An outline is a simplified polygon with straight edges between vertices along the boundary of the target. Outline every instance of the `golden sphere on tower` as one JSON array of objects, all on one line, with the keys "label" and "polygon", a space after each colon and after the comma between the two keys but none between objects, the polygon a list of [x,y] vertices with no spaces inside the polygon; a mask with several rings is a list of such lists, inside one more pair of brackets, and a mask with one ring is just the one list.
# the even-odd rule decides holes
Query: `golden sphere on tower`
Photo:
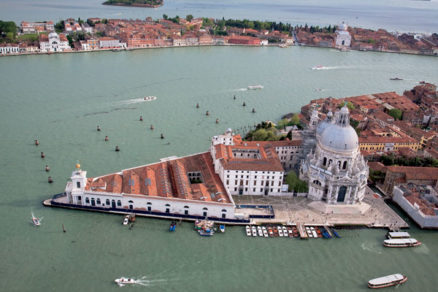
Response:
[{"label": "golden sphere on tower", "polygon": [[78,162],[76,165],[76,169],[80,169],[80,164]]}]

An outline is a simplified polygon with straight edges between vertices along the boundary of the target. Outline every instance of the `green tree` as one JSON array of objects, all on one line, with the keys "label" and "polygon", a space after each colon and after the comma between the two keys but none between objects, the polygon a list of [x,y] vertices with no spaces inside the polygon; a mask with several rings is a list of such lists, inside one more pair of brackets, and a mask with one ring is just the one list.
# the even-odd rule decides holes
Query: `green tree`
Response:
[{"label": "green tree", "polygon": [[288,191],[291,192],[293,191],[299,193],[303,193],[308,192],[308,187],[306,182],[299,179],[297,175],[294,171],[290,171],[287,175],[285,179],[285,181],[288,185]]},{"label": "green tree", "polygon": [[193,19],[193,15],[190,14],[186,16],[186,20],[189,22],[191,22]]},{"label": "green tree", "polygon": [[291,125],[299,125],[300,123],[300,118],[298,114],[296,113],[292,116],[291,121]]},{"label": "green tree", "polygon": [[[347,107],[350,111],[355,109],[355,107],[353,103],[349,101],[346,103],[346,105]],[[338,107],[339,109],[343,107],[345,104],[345,103],[341,103]]]},{"label": "green tree", "polygon": [[390,110],[389,110],[388,114],[394,118],[396,120],[401,120],[402,118],[403,112],[399,109],[394,108]]},{"label": "green tree", "polygon": [[59,33],[64,31],[64,21],[62,20],[58,22],[54,25],[55,29],[56,32]]},{"label": "green tree", "polygon": [[164,16],[162,16],[164,20],[167,20],[168,19],[168,15],[164,14],[162,15]]},{"label": "green tree", "polygon": [[264,129],[259,129],[255,131],[252,136],[252,140],[257,141],[265,141],[268,137],[268,131]]}]

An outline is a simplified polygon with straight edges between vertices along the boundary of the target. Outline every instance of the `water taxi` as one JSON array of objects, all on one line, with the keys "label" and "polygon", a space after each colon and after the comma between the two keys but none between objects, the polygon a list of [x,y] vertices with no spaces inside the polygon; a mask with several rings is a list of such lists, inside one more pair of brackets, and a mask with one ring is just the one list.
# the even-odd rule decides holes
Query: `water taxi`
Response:
[{"label": "water taxi", "polygon": [[118,279],[115,279],[115,283],[119,285],[121,287],[122,287],[127,284],[136,284],[136,280],[135,280],[131,278],[128,278],[122,277]]},{"label": "water taxi", "polygon": [[407,277],[401,274],[392,274],[394,275],[390,275],[373,279],[368,281],[368,287],[372,289],[383,288],[398,285],[403,283],[407,281]]},{"label": "water taxi", "polygon": [[386,247],[415,247],[421,245],[421,242],[420,242],[413,238],[402,238],[400,239],[389,239],[383,241],[385,242],[382,244]]},{"label": "water taxi", "polygon": [[152,101],[157,99],[157,97],[155,96],[145,96],[144,99],[146,101]]},{"label": "water taxi", "polygon": [[410,238],[410,234],[407,232],[388,232],[386,236],[387,236],[388,239],[399,239]]}]

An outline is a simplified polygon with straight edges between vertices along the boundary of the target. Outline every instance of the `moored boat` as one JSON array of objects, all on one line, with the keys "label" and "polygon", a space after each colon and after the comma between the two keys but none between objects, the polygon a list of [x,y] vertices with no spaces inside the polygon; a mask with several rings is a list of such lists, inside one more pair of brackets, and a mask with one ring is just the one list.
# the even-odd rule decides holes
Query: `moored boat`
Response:
[{"label": "moored boat", "polygon": [[202,236],[210,236],[214,235],[214,233],[213,229],[208,228],[204,230],[205,229],[202,229],[198,230],[198,233]]},{"label": "moored boat", "polygon": [[169,227],[169,231],[172,232],[174,232],[176,229],[176,222],[172,221]]},{"label": "moored boat", "polygon": [[221,233],[222,231],[222,233],[225,232],[225,225],[221,224],[219,227]]},{"label": "moored boat", "polygon": [[129,223],[129,215],[126,215],[123,220],[122,224],[124,225],[128,225]]},{"label": "moored boat", "polygon": [[257,231],[255,226],[252,226],[251,228],[252,232],[252,236],[255,237],[257,237]]},{"label": "moored boat", "polygon": [[376,278],[368,281],[368,287],[373,289],[382,288],[398,285],[403,283],[407,281],[407,277],[401,274],[393,274],[387,276]]},{"label": "moored boat", "polygon": [[252,235],[250,226],[248,224],[246,227],[246,234],[247,236],[251,236]]},{"label": "moored boat", "polygon": [[410,234],[407,232],[388,232],[386,236],[387,236],[388,239],[397,239],[410,238]]},{"label": "moored boat", "polygon": [[403,238],[399,239],[390,239],[384,240],[384,241],[383,245],[386,247],[415,247],[421,245],[421,242],[413,238]]}]

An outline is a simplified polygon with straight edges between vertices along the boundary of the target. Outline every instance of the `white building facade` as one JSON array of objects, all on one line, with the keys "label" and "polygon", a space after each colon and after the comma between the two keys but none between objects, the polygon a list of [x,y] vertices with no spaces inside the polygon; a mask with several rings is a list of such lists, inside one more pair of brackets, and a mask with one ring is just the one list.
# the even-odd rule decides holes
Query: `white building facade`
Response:
[{"label": "white building facade", "polygon": [[341,48],[350,47],[351,45],[351,36],[349,32],[348,31],[348,27],[345,23],[341,23],[343,24],[339,25],[337,30],[336,31],[336,47]]},{"label": "white building facade", "polygon": [[329,114],[326,120],[319,124],[316,130],[316,146],[315,150],[308,154],[306,158],[302,163],[300,170],[300,178],[308,182],[309,189],[308,198],[315,200],[321,200],[331,204],[352,204],[361,202],[365,194],[365,189],[369,172],[367,164],[360,153],[358,137],[356,131],[349,125],[349,111],[345,105],[339,112],[337,112],[334,118]]},{"label": "white building facade", "polygon": [[40,51],[43,52],[60,52],[72,50],[67,39],[63,35],[61,36],[59,35],[55,32],[50,32],[48,36],[48,40],[46,41],[40,41]]}]

